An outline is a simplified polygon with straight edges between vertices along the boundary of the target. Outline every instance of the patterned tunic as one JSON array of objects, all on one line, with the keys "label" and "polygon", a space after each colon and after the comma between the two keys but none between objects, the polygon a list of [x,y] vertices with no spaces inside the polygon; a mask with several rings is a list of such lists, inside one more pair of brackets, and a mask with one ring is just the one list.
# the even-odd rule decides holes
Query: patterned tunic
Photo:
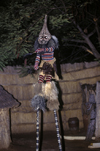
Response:
[{"label": "patterned tunic", "polygon": [[[43,58],[41,59],[47,62],[48,62],[54,59],[54,48],[52,47],[48,47],[50,48],[40,48],[35,51],[37,54],[35,61],[34,69],[37,70],[39,68],[38,65],[40,61],[40,56]],[[41,52],[41,56],[40,54]],[[42,54],[42,52],[43,52],[43,53]]]}]

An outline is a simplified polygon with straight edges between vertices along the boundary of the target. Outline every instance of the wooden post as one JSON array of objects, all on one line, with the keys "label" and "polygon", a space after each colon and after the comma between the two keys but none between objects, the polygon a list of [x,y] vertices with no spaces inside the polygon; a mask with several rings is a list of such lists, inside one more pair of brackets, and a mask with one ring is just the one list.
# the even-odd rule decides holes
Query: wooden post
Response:
[{"label": "wooden post", "polygon": [[96,127],[95,134],[96,138],[99,138],[100,136],[100,82],[97,82],[96,89]]},{"label": "wooden post", "polygon": [[10,126],[9,113],[9,109],[0,109],[0,149],[4,148],[8,148],[11,142],[10,131]]}]

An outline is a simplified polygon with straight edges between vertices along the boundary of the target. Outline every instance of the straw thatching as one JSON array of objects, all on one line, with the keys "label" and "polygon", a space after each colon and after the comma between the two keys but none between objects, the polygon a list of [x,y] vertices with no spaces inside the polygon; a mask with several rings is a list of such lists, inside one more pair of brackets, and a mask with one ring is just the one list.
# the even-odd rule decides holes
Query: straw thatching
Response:
[{"label": "straw thatching", "polygon": [[4,87],[0,85],[0,109],[8,108],[17,107],[19,104],[19,102],[9,93],[3,88]]},{"label": "straw thatching", "polygon": [[10,133],[10,121],[9,112],[9,108],[16,107],[20,104],[15,100],[17,99],[14,99],[12,95],[9,93],[0,85],[0,149],[4,148],[8,148],[11,142]]}]

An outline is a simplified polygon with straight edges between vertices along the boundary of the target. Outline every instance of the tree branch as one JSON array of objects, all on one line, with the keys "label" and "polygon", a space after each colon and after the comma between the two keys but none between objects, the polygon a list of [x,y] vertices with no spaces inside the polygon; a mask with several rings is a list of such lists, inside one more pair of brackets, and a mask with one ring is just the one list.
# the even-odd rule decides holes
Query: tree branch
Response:
[{"label": "tree branch", "polygon": [[65,4],[63,0],[59,0],[62,2],[65,12],[66,12],[66,8]]},{"label": "tree branch", "polygon": [[86,42],[87,44],[90,48],[93,53],[93,54],[98,60],[100,57],[100,55],[91,41],[87,35],[85,34],[84,33],[80,26],[78,24],[77,25],[75,21],[73,21],[74,24],[80,32],[81,35]]},{"label": "tree branch", "polygon": [[81,37],[85,37],[85,35],[83,31],[78,24],[77,25],[74,19],[73,21],[74,25],[75,25],[80,32],[80,34],[83,36]]},{"label": "tree branch", "polygon": [[94,29],[89,35],[88,33],[88,37],[91,37],[96,31],[96,29]]},{"label": "tree branch", "polygon": [[100,34],[97,21],[98,21],[98,19],[94,19],[96,31],[98,36],[98,40],[100,43]]},{"label": "tree branch", "polygon": [[83,49],[92,55],[93,55],[93,52],[86,47],[81,45],[80,47],[79,45],[75,46],[77,45],[67,44],[67,46],[70,46],[82,48]]},{"label": "tree branch", "polygon": [[93,55],[93,52],[86,47],[85,46],[81,46],[81,48],[82,48],[86,51]]},{"label": "tree branch", "polygon": [[84,40],[70,39],[63,39],[64,41],[68,41],[80,43],[86,43],[86,41]]}]

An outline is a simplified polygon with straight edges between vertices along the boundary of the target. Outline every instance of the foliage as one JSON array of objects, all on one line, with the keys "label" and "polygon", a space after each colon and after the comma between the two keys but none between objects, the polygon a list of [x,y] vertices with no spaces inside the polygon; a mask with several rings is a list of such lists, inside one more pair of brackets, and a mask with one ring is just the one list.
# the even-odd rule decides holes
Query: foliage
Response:
[{"label": "foliage", "polygon": [[[23,77],[28,75],[28,74],[32,75],[33,78],[35,73],[36,75],[37,71],[36,72],[32,66],[28,66],[30,67],[26,67],[20,68],[22,67],[17,68],[19,76],[19,77]],[[33,75],[33,73],[34,73],[34,74]]]},{"label": "foliage", "polygon": [[[34,44],[34,42],[42,26],[43,22],[44,15],[46,10],[44,1],[38,2],[40,1],[34,1],[34,3],[28,4],[24,4],[16,2],[11,2],[6,8],[2,7],[0,13],[0,53],[1,54],[0,61],[0,68],[4,67],[6,65],[11,64],[18,58],[25,56],[23,55],[29,52],[34,52],[33,46]],[[49,0],[48,0],[47,4],[49,5]],[[39,7],[41,4],[42,8]],[[42,10],[42,14],[41,12]],[[40,15],[41,14],[43,15]]]},{"label": "foliage", "polygon": [[[25,54],[34,52],[34,44],[35,40],[39,33],[42,27],[45,14],[49,15],[48,20],[48,25],[50,32],[58,37],[60,44],[58,54],[60,63],[68,62],[72,63],[76,61],[89,61],[89,58],[93,59],[95,58],[99,59],[100,57],[99,53],[100,53],[99,46],[100,48],[100,30],[99,32],[100,17],[99,0],[71,0],[73,1],[67,0],[46,0],[48,1],[40,0],[29,0],[27,3],[27,0],[17,0],[16,2],[13,0],[6,1],[7,5],[2,0],[3,4],[2,6],[1,4],[0,13],[0,65],[0,69],[7,65],[14,65],[19,64],[23,65],[24,61],[23,62],[23,57]],[[31,65],[35,62],[33,58],[33,62],[29,62],[29,65]]]}]

